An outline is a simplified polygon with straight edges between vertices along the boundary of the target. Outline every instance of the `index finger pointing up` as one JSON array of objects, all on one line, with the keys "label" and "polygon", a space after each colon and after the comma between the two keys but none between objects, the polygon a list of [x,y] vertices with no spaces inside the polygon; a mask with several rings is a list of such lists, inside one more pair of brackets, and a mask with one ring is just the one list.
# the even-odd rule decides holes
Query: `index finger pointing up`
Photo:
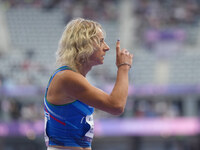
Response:
[{"label": "index finger pointing up", "polygon": [[116,54],[119,54],[120,52],[120,40],[117,40],[116,47]]}]

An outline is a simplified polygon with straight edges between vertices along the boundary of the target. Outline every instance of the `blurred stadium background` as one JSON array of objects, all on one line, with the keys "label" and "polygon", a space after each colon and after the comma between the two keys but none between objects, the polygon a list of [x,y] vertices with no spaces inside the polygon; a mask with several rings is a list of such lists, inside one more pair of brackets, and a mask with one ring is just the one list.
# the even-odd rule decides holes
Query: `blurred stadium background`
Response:
[{"label": "blurred stadium background", "polygon": [[55,58],[55,54],[60,36],[67,22],[73,18],[82,17],[95,20],[101,23],[107,33],[106,40],[111,49],[107,54],[104,65],[95,67],[87,77],[92,84],[110,93],[114,83],[117,69],[115,66],[115,43],[117,39],[121,39],[121,45],[134,53],[134,60],[132,69],[130,71],[130,86],[129,95],[126,108],[124,114],[118,117],[96,110],[95,117],[95,136],[93,144],[93,150],[200,150],[200,124],[199,120],[200,112],[200,0],[98,0],[0,0],[0,150],[45,150],[45,146],[43,138],[43,101],[44,91],[50,75],[54,69]]}]

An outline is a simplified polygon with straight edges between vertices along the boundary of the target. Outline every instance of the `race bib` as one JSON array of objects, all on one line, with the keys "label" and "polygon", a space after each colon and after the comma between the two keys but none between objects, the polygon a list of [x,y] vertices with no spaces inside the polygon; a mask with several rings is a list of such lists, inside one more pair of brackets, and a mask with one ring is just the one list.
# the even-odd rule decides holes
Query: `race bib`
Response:
[{"label": "race bib", "polygon": [[94,134],[94,124],[93,115],[89,115],[87,116],[86,117],[86,122],[90,125],[90,129],[85,135],[86,137],[93,138]]},{"label": "race bib", "polygon": [[50,120],[50,116],[49,113],[45,112],[44,125],[44,135],[46,146],[50,145],[49,144],[49,137],[47,135],[46,129],[47,125],[47,121]]}]

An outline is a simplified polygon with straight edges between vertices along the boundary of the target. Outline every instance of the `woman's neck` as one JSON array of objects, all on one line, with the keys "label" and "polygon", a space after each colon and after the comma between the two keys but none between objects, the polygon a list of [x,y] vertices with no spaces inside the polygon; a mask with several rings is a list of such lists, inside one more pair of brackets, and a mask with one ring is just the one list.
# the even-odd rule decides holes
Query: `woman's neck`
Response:
[{"label": "woman's neck", "polygon": [[92,68],[92,66],[84,64],[82,65],[81,66],[78,70],[78,72],[84,76],[85,78],[87,74]]}]

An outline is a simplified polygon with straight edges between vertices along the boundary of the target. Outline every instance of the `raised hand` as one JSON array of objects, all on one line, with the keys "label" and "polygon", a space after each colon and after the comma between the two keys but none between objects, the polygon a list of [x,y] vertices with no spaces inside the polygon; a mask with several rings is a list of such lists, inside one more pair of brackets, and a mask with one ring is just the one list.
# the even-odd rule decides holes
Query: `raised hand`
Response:
[{"label": "raised hand", "polygon": [[116,44],[116,65],[119,69],[120,66],[126,65],[130,67],[128,68],[131,68],[133,56],[133,54],[130,54],[128,50],[123,48],[124,49],[120,50],[120,41],[118,40]]}]

